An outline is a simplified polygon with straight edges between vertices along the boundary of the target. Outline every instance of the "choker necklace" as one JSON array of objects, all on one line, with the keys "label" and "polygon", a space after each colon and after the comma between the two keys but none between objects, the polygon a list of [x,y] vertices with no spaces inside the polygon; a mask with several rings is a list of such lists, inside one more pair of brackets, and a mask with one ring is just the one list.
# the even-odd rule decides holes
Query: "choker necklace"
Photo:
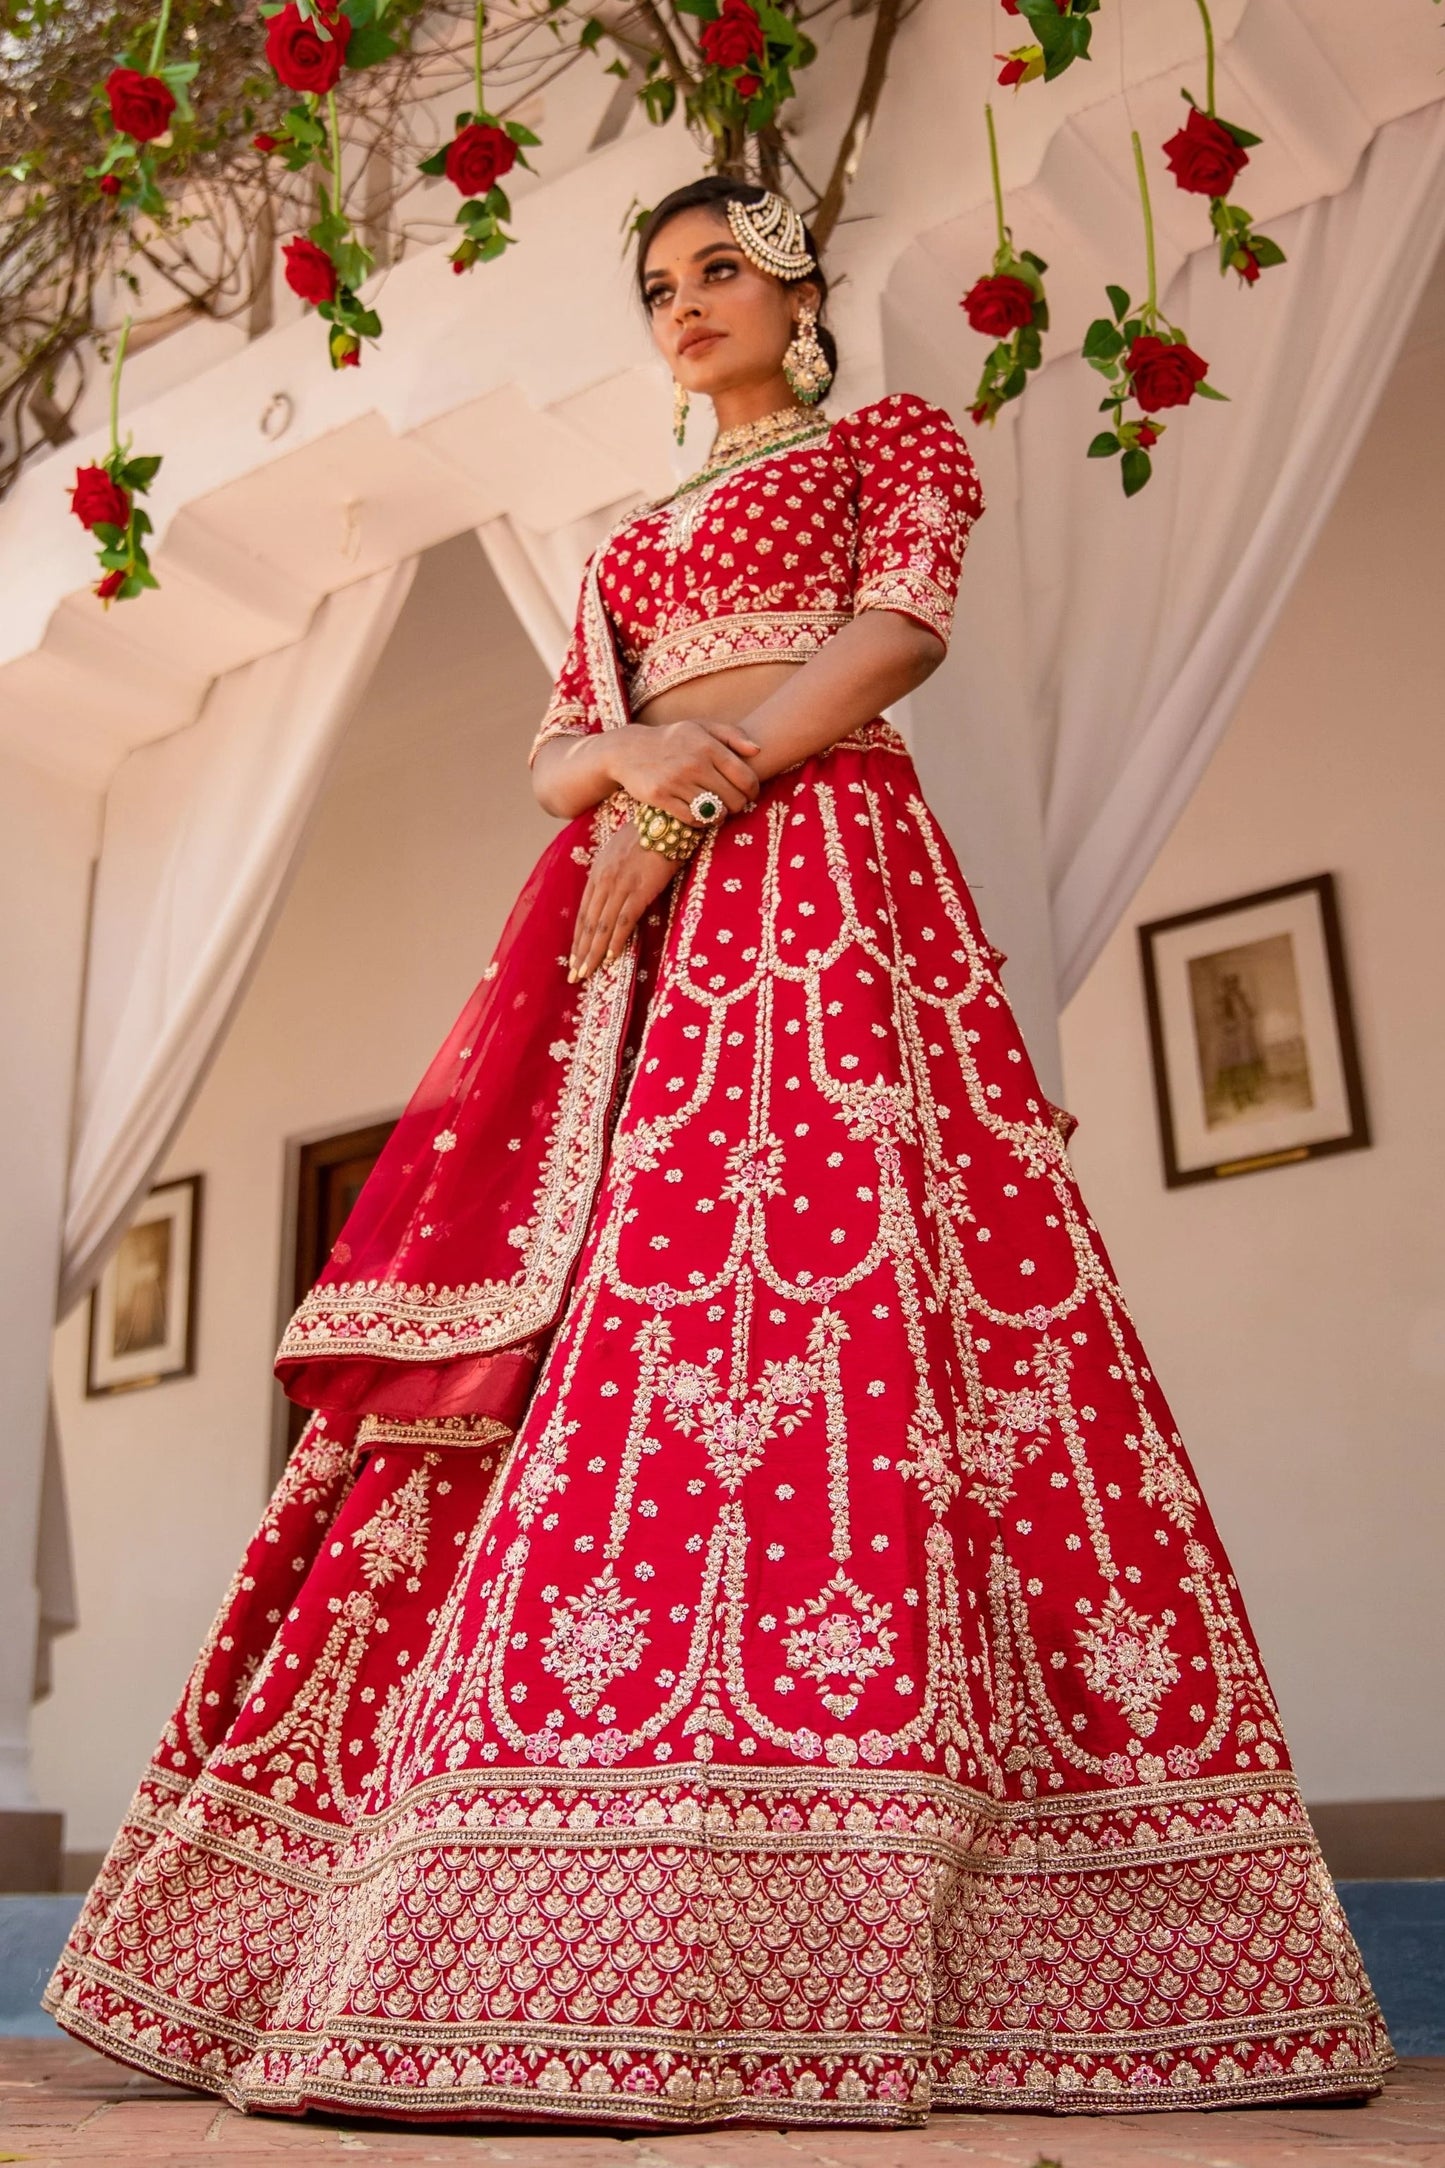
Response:
[{"label": "choker necklace", "polygon": [[718,433],[704,466],[682,483],[672,495],[649,508],[656,511],[671,505],[665,538],[671,548],[685,547],[690,542],[715,485],[728,474],[765,455],[826,435],[832,420],[821,408],[793,405]]},{"label": "choker necklace", "polygon": [[828,424],[815,408],[791,405],[719,432],[714,441],[701,473],[709,474],[739,458],[768,449],[797,435]]}]

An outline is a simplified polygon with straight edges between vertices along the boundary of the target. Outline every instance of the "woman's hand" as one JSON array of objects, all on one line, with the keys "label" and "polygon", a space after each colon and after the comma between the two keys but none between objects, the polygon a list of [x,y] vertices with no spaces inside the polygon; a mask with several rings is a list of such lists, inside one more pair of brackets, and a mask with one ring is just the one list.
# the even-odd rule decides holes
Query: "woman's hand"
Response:
[{"label": "woman's hand", "polygon": [[755,802],[761,785],[748,760],[762,749],[739,725],[718,721],[681,720],[665,724],[638,724],[618,733],[612,753],[612,766],[618,785],[637,801],[655,806],[694,826],[698,826],[690,802],[705,790],[717,797],[730,814],[737,814]]},{"label": "woman's hand", "polygon": [[569,984],[586,979],[595,969],[619,955],[645,912],[668,885],[678,867],[672,860],[643,846],[633,822],[628,820],[612,833],[594,857],[577,918],[569,960]]}]

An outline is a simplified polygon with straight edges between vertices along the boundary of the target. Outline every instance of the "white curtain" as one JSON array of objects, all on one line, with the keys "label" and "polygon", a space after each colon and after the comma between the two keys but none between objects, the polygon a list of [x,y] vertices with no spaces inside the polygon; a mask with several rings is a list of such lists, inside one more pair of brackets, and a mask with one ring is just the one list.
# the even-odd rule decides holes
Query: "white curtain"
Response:
[{"label": "white curtain", "polygon": [[612,528],[625,506],[620,502],[600,509],[551,533],[537,533],[505,513],[486,522],[475,530],[503,593],[547,670],[554,676],[561,665],[572,631],[583,570],[594,548]]},{"label": "white curtain", "polygon": [[109,789],[94,899],[60,1302],[62,1316],[93,1286],[150,1182],[233,1012],[287,885],[327,768],[402,606],[415,570],[414,558],[324,599],[302,641],[218,678],[195,725],[130,754]]},{"label": "white curtain", "polygon": [[1383,127],[1347,189],[1269,224],[1289,259],[1245,294],[1220,278],[1212,248],[1191,257],[1166,299],[1231,402],[1160,416],[1170,425],[1145,492],[1125,503],[1114,465],[1080,456],[1097,427],[1102,381],[1074,357],[1044,371],[1018,412],[1016,496],[1001,514],[1017,523],[1011,549],[1021,590],[1023,708],[1034,724],[1060,1007],[1077,988],[1137,889],[1218,743],[1367,428],[1445,231],[1445,105],[1437,103]]}]

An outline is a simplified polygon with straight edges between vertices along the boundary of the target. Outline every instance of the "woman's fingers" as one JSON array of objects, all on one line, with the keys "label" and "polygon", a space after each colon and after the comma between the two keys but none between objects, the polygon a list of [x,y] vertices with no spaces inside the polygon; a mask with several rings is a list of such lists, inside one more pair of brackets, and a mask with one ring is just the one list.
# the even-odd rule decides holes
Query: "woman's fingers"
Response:
[{"label": "woman's fingers", "polygon": [[738,725],[726,722],[716,722],[705,726],[722,742],[747,760],[761,752],[761,744],[754,740]]},{"label": "woman's fingers", "polygon": [[[719,786],[725,793],[730,790],[738,795],[743,803],[750,804],[757,798],[760,787],[757,777],[747,762],[722,744],[718,744],[713,753],[713,767],[719,782]],[[741,809],[740,805],[732,805],[731,810],[736,811]]]}]

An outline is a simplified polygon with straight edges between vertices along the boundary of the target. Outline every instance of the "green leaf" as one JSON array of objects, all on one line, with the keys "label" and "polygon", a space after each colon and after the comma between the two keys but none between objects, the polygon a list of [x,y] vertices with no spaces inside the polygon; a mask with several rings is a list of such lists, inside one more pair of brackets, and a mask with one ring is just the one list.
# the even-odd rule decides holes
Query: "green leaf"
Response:
[{"label": "green leaf", "polygon": [[1286,253],[1271,239],[1262,235],[1256,235],[1248,242],[1251,251],[1261,268],[1271,267],[1287,261]]},{"label": "green leaf", "polygon": [[1152,473],[1152,463],[1147,452],[1138,447],[1131,447],[1124,451],[1121,471],[1125,497],[1131,497],[1146,485]]},{"label": "green leaf", "polygon": [[1126,290],[1116,284],[1108,284],[1106,290],[1116,322],[1122,322],[1129,310],[1130,298]]},{"label": "green leaf", "polygon": [[508,121],[505,125],[506,132],[514,143],[528,148],[540,146],[541,138],[529,128],[520,123]]},{"label": "green leaf", "polygon": [[1002,396],[1006,399],[1011,399],[1019,395],[1026,388],[1027,372],[1023,367],[1015,367],[1007,374],[1002,387]]},{"label": "green leaf", "polygon": [[1041,275],[1047,271],[1048,264],[1033,251],[1026,249],[1020,252],[1020,258],[1022,262],[1032,267],[1035,272]]},{"label": "green leaf", "polygon": [[1118,330],[1108,319],[1100,318],[1091,322],[1086,332],[1082,347],[1083,357],[1089,361],[1110,363],[1122,353],[1125,342]]},{"label": "green leaf", "polygon": [[1218,122],[1240,147],[1246,149],[1256,146],[1262,141],[1261,137],[1235,124],[1215,116]]},{"label": "green leaf", "polygon": [[1219,391],[1204,379],[1195,385],[1195,395],[1201,397],[1224,403],[1229,403],[1228,396]]},{"label": "green leaf", "polygon": [[121,471],[120,478],[123,486],[136,491],[146,491],[162,464],[162,455],[145,455],[128,460]]},{"label": "green leaf", "polygon": [[1087,457],[1094,458],[1112,456],[1122,451],[1121,441],[1114,432],[1101,432],[1093,438],[1088,448]]},{"label": "green leaf", "polygon": [[401,50],[400,41],[380,22],[373,22],[354,30],[346,49],[346,67],[353,70],[366,69],[392,57]]},{"label": "green leaf", "polygon": [[716,19],[720,11],[715,0],[672,0],[677,12],[694,16],[704,20]]},{"label": "green leaf", "polygon": [[443,146],[428,158],[419,162],[417,169],[422,174],[434,177],[444,176],[448,146]]},{"label": "green leaf", "polygon": [[584,24],[578,38],[578,48],[583,51],[595,50],[599,44],[604,33],[604,26],[599,18],[591,17]]},{"label": "green leaf", "polygon": [[510,219],[512,214],[508,196],[499,184],[495,184],[484,200],[488,210],[496,219],[503,220]]}]

